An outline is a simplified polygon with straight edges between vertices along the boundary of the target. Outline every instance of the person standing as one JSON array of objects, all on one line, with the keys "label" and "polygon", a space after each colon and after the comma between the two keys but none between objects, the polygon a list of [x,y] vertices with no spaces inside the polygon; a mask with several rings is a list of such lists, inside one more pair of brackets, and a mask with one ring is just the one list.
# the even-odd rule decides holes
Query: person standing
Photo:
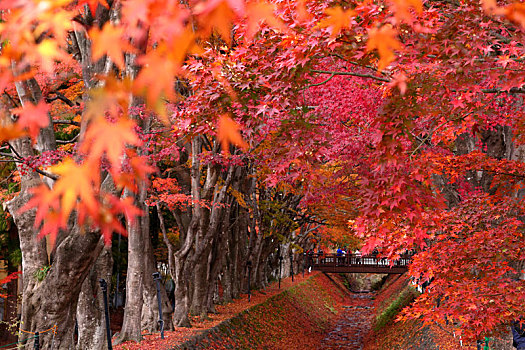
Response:
[{"label": "person standing", "polygon": [[336,252],[337,259],[337,263],[340,264],[342,264],[342,259],[343,261],[342,255],[343,257],[343,250],[339,247]]},{"label": "person standing", "polygon": [[356,264],[360,264],[361,260],[361,252],[357,249],[354,254],[355,254],[356,260]]},{"label": "person standing", "polygon": [[525,320],[521,319],[522,320],[515,321],[512,326],[513,342],[513,346],[518,350],[525,350]]}]

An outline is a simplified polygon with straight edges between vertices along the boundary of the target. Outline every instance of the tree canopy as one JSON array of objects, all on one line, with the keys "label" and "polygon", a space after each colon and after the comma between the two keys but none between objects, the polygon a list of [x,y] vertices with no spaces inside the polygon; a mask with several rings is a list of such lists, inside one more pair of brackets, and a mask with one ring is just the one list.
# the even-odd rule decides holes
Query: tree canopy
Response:
[{"label": "tree canopy", "polygon": [[[195,1],[151,0],[36,0],[1,2],[0,88],[3,92],[0,131],[4,161],[16,162],[21,189],[16,206],[11,194],[4,194],[20,231],[30,213],[30,231],[36,229],[39,239],[48,235],[51,246],[65,241],[73,219],[79,231],[98,231],[109,245],[113,233],[137,235],[130,227],[154,204],[171,212],[176,223],[178,258],[194,262],[213,252],[212,244],[198,246],[209,238],[222,243],[213,231],[226,235],[238,218],[244,218],[250,234],[299,230],[297,223],[322,226],[322,239],[342,240],[366,253],[378,248],[381,255],[395,258],[409,249],[417,251],[409,273],[421,282],[432,280],[431,287],[401,316],[440,323],[454,321],[470,339],[495,332],[525,313],[523,206],[524,165],[524,50],[525,4],[511,1],[433,0],[351,1],[287,0],[265,1],[223,0]],[[231,216],[230,227],[218,218]],[[251,204],[261,200],[259,210]]]}]

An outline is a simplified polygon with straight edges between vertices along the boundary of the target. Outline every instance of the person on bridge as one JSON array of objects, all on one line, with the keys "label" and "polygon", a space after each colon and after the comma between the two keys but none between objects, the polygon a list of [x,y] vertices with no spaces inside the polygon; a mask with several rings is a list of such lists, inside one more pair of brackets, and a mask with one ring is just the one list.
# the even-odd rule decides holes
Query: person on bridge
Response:
[{"label": "person on bridge", "polygon": [[322,248],[319,248],[317,252],[318,258],[318,262],[321,264],[325,263],[324,262],[323,256],[324,252],[323,252]]},{"label": "person on bridge", "polygon": [[355,254],[356,260],[356,264],[360,264],[361,262],[361,252],[357,249],[354,254]]},{"label": "person on bridge", "polygon": [[336,253],[338,264],[343,264],[343,259],[344,261],[343,254],[343,250],[339,247],[336,252]]}]

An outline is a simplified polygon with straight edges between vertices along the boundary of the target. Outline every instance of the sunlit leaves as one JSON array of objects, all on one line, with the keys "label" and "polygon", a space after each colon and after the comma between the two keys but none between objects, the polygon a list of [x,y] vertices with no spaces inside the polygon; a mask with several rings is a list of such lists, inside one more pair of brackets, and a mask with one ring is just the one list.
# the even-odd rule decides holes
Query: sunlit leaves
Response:
[{"label": "sunlit leaves", "polygon": [[386,68],[395,58],[394,50],[398,50],[401,49],[401,44],[397,38],[397,32],[389,25],[384,25],[378,29],[373,27],[369,32],[369,38],[367,42],[367,51],[371,51],[377,49],[380,57],[378,65],[378,70],[382,70]]},{"label": "sunlit leaves", "polygon": [[134,83],[134,89],[135,93],[145,95],[147,101],[151,108],[159,112],[160,110],[159,105],[164,103],[158,99],[164,98],[169,99],[174,98],[174,92],[173,85],[176,74],[180,72],[180,68],[187,53],[199,52],[199,49],[195,41],[196,37],[189,27],[176,38],[172,38],[170,44],[164,43],[159,44],[155,50],[152,50],[145,55],[140,57],[138,61],[143,67]]},{"label": "sunlit leaves", "polygon": [[421,13],[423,8],[422,1],[420,0],[390,0],[393,6],[393,10],[395,11],[395,14],[399,19],[404,20],[411,22],[412,16],[410,9],[414,9],[417,13]]},{"label": "sunlit leaves", "polygon": [[247,23],[246,36],[248,40],[251,40],[253,36],[260,27],[263,21],[272,28],[281,30],[283,32],[287,31],[286,25],[279,19],[274,15],[275,9],[275,5],[266,2],[260,1],[258,2],[252,2],[247,4],[246,12],[247,16]]},{"label": "sunlit leaves", "polygon": [[123,36],[124,32],[124,28],[115,26],[107,22],[101,30],[96,27],[92,28],[89,34],[92,41],[92,56],[95,61],[101,59],[104,55],[108,55],[120,69],[124,69],[124,53],[130,51],[130,45],[125,42]]},{"label": "sunlit leaves", "polygon": [[90,162],[79,165],[75,163],[72,159],[66,159],[65,161],[50,168],[53,173],[60,175],[59,179],[55,184],[53,190],[54,196],[60,198],[61,211],[65,219],[67,218],[75,206],[77,199],[91,211],[95,211],[97,206],[95,197],[93,192],[96,184],[99,184],[99,176],[98,172],[92,170]]},{"label": "sunlit leaves", "polygon": [[12,114],[13,113],[18,115],[18,119],[17,124],[19,127],[27,129],[28,133],[35,141],[41,128],[48,126],[50,119],[48,114],[49,110],[49,106],[43,101],[40,101],[36,106],[31,103],[26,103],[24,107],[17,108],[12,110]]},{"label": "sunlit leaves", "polygon": [[60,49],[56,41],[47,39],[37,45],[36,51],[40,60],[41,68],[45,71],[49,73],[53,72],[55,60],[56,61],[67,59],[66,54]]},{"label": "sunlit leaves", "polygon": [[331,34],[334,38],[338,36],[342,29],[349,27],[351,25],[352,21],[356,14],[356,12],[350,9],[346,10],[342,9],[339,5],[335,7],[326,9],[324,13],[328,16],[319,23],[319,27],[326,28],[330,28]]},{"label": "sunlit leaves", "polygon": [[519,24],[524,28],[525,28],[525,4],[516,2],[508,6],[504,11],[505,15],[511,20]]},{"label": "sunlit leaves", "polygon": [[111,169],[117,174],[120,172],[124,150],[127,145],[132,145],[136,146],[140,145],[140,141],[137,136],[134,129],[136,125],[132,120],[126,119],[120,119],[115,122],[110,122],[103,118],[98,118],[91,123],[86,133],[86,141],[82,144],[81,151],[87,152],[89,158],[97,160],[106,155],[111,165]]},{"label": "sunlit leaves", "polygon": [[219,120],[217,136],[220,142],[221,142],[222,148],[225,153],[229,153],[229,145],[232,144],[246,150],[248,147],[248,145],[242,138],[239,131],[240,128],[238,124],[227,115],[222,115]]},{"label": "sunlit leaves", "polygon": [[[197,10],[200,16],[202,27],[203,25],[204,35],[210,36],[214,28],[227,43],[231,43],[231,24],[236,15],[231,6],[232,4],[226,0],[222,1],[210,1],[201,4],[201,5]],[[237,6],[237,10],[244,12],[244,4],[243,2],[239,2],[243,7]]]}]

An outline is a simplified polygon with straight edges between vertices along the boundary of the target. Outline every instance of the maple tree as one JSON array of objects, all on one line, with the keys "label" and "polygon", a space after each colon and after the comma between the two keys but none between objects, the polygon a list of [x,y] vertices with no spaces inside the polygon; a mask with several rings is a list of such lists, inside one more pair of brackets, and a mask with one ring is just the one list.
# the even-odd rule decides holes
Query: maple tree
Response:
[{"label": "maple tree", "polygon": [[[32,1],[2,2],[0,86],[3,92],[0,136],[20,174],[21,191],[6,204],[17,225],[24,262],[23,321],[30,332],[57,324],[57,347],[67,347],[74,309],[82,288],[95,288],[97,260],[108,270],[110,258],[102,253],[115,231],[129,236],[126,320],[118,341],[141,338],[141,317],[147,313],[152,327],[154,297],[152,281],[141,281],[156,269],[149,234],[149,204],[155,204],[159,215],[171,215],[177,223],[180,246],[170,246],[171,275],[177,282],[174,324],[189,325],[188,312],[203,314],[213,310],[214,282],[221,276],[229,280],[230,296],[238,295],[247,277],[241,261],[255,261],[254,281],[262,285],[267,277],[264,262],[274,255],[279,236],[290,243],[299,224],[299,237],[314,227],[307,206],[318,210],[315,215],[353,235],[352,245],[362,244],[365,253],[380,247],[381,253],[394,258],[409,248],[420,251],[410,270],[416,279],[433,279],[433,286],[406,315],[436,322],[451,318],[469,338],[489,333],[523,313],[523,235],[521,217],[523,114],[523,4],[491,1],[409,1],[367,2],[277,1],[257,2],[237,0],[182,3],[156,0],[96,1]],[[49,264],[52,269],[41,284],[33,279],[34,272]],[[48,236],[54,247],[51,252],[34,236]],[[55,301],[40,297],[54,290],[65,291]],[[148,179],[158,170],[151,192]],[[142,299],[149,310],[142,312]],[[510,291],[501,296],[496,289]]]}]

